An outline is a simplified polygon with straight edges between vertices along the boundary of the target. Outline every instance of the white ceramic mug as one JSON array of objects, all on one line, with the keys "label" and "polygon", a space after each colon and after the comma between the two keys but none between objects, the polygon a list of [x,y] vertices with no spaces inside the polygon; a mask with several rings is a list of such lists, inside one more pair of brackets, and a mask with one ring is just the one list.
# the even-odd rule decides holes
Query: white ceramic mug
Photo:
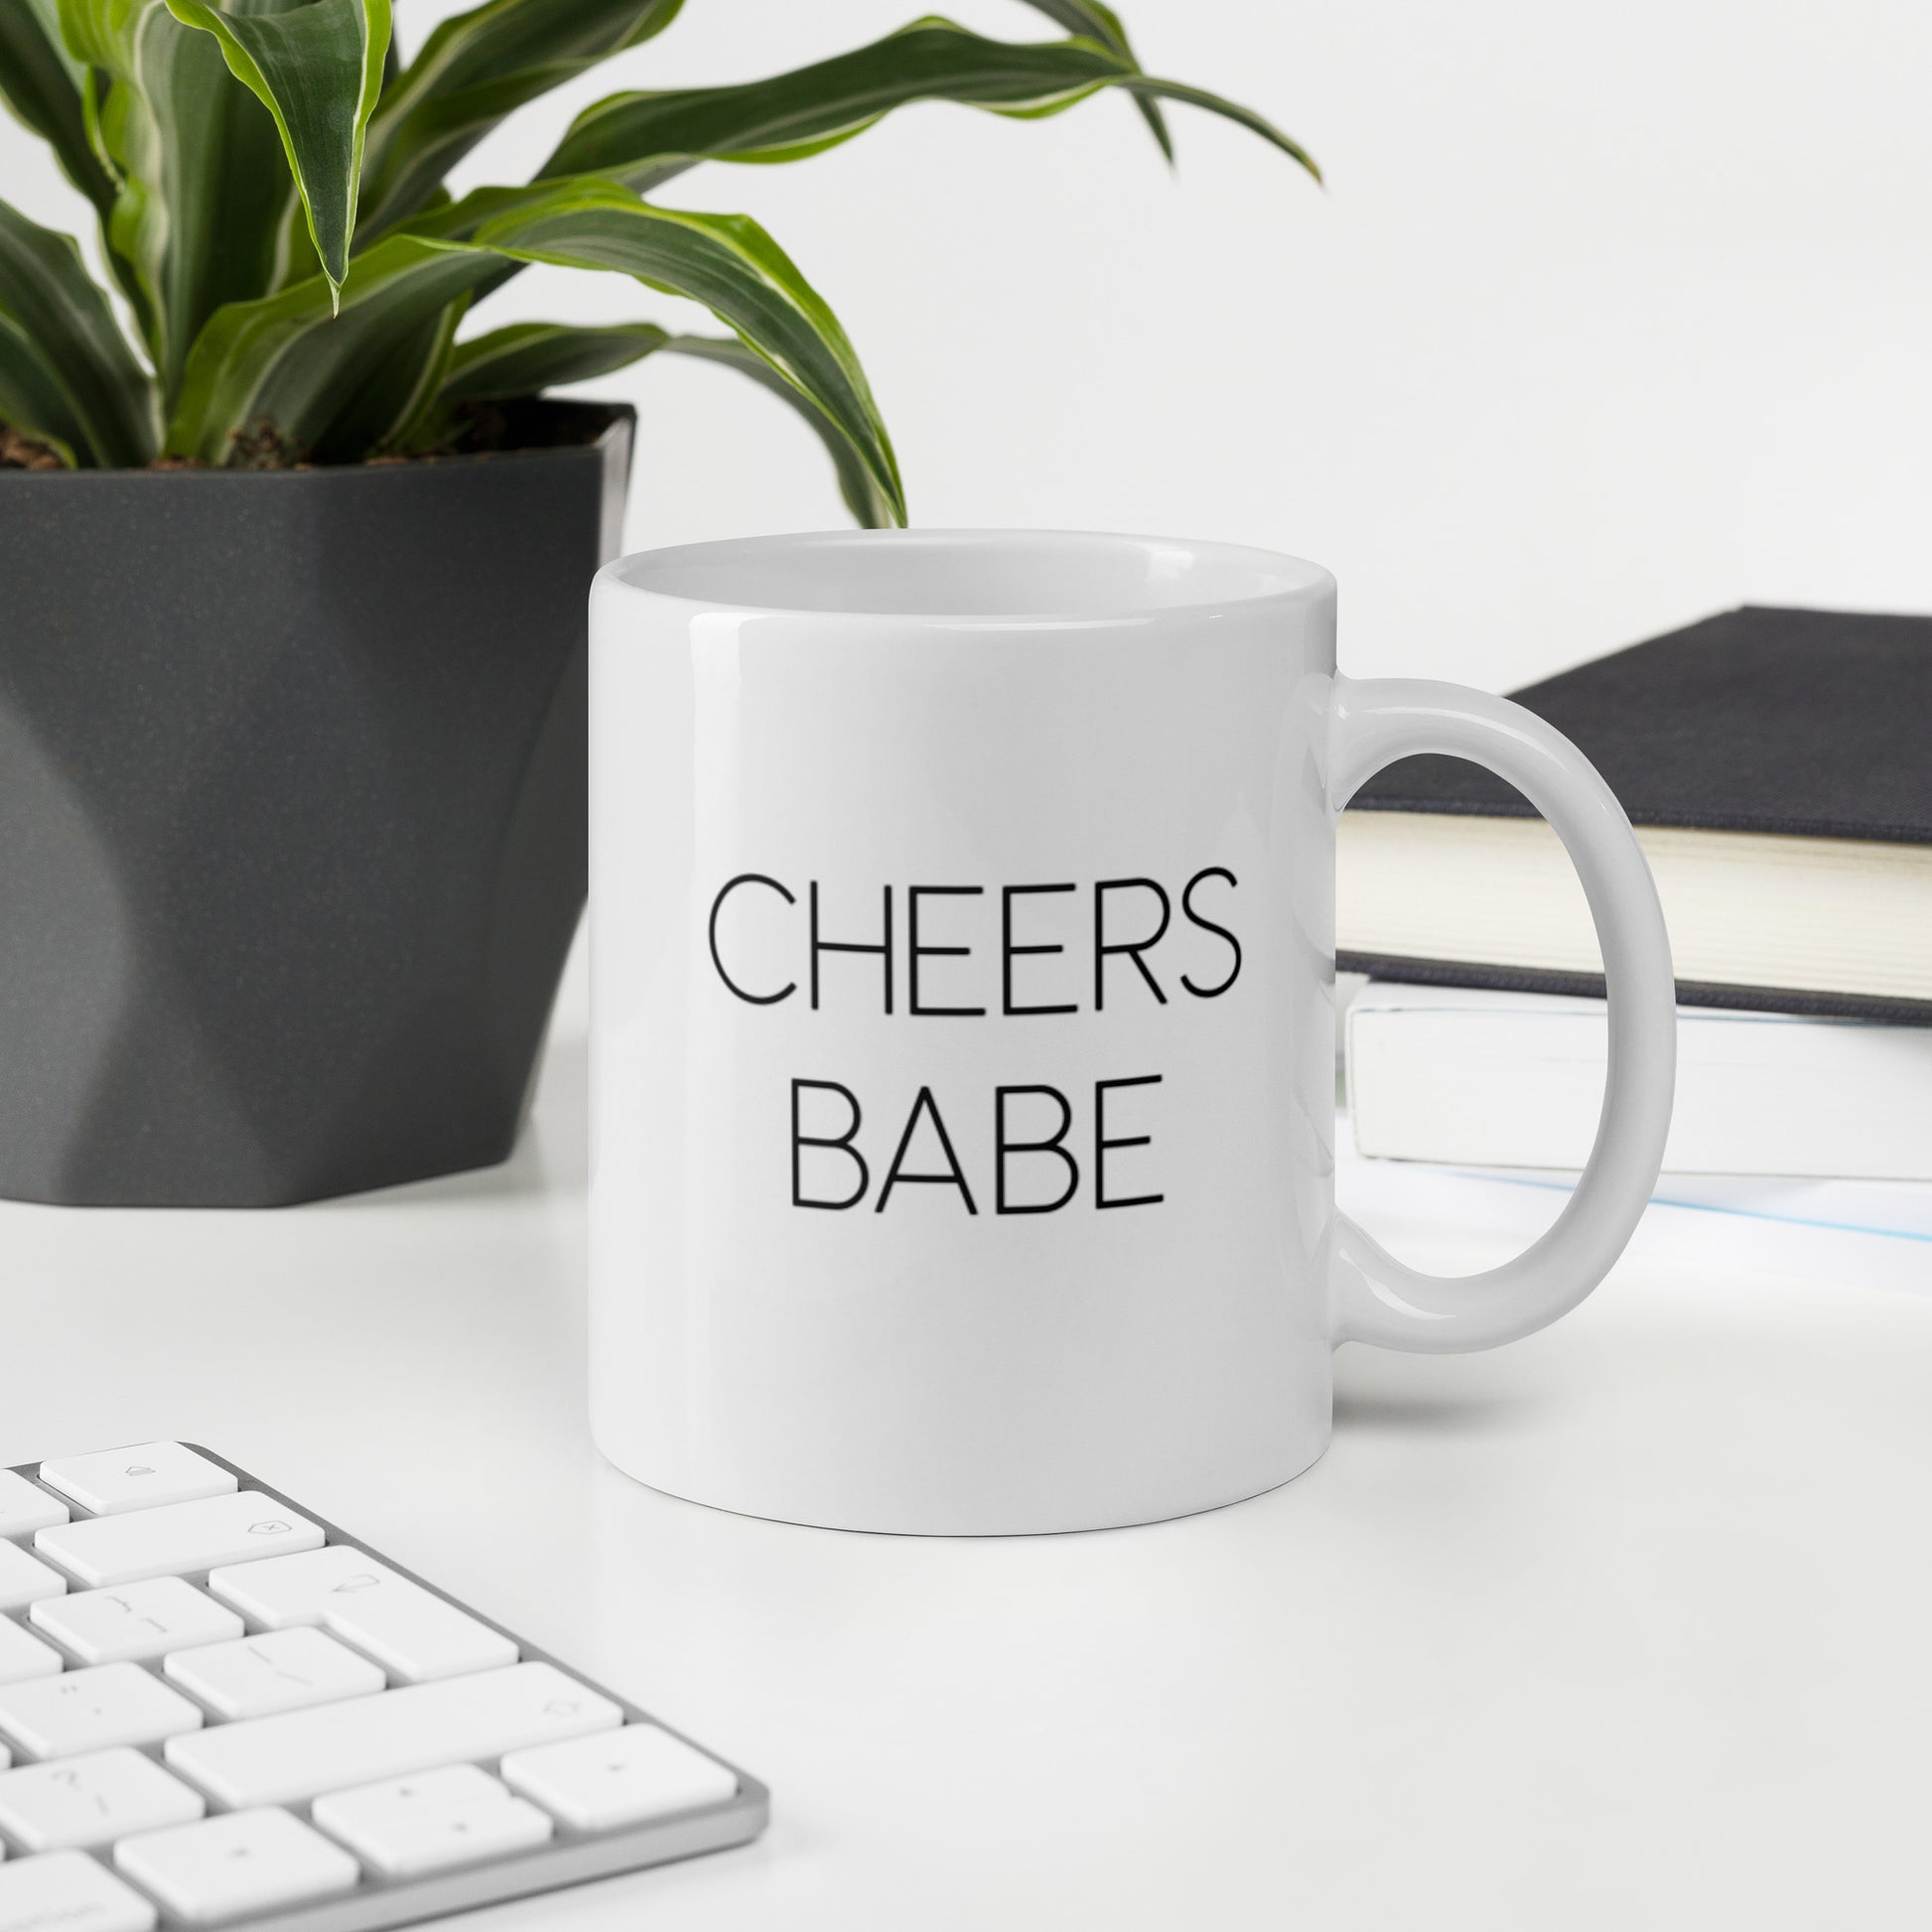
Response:
[{"label": "white ceramic mug", "polygon": [[[1286,1482],[1320,1455],[1330,1436],[1332,1348],[1344,1338],[1421,1351],[1483,1348],[1533,1331],[1582,1300],[1621,1252],[1659,1172],[1675,1065],[1672,968],[1657,897],[1622,810],[1576,749],[1521,707],[1447,683],[1349,680],[1335,671],[1335,583],[1319,566],[1230,545],[1047,533],[852,533],[711,543],[630,556],[603,570],[593,592],[593,958],[592,1422],[598,1444],[618,1466],[670,1493],[761,1516],[875,1531],[1006,1534],[1131,1524],[1218,1506]],[[1564,837],[1595,914],[1609,989],[1609,1080],[1593,1160],[1558,1224],[1523,1256],[1483,1276],[1440,1281],[1399,1263],[1333,1208],[1333,912],[1336,816],[1360,782],[1391,759],[1431,751],[1475,759],[1515,783]]]}]

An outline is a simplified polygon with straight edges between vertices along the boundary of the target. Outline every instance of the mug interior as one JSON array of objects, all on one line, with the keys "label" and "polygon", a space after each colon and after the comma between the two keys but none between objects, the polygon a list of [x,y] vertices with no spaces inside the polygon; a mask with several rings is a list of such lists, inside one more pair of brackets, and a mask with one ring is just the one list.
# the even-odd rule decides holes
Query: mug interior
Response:
[{"label": "mug interior", "polygon": [[699,605],[775,612],[1032,621],[1114,620],[1207,611],[1271,600],[1300,601],[1332,586],[1321,566],[1265,550],[1227,544],[1131,536],[1034,531],[832,531],[740,539],[672,547],[633,554],[611,566],[608,575],[640,592]]}]

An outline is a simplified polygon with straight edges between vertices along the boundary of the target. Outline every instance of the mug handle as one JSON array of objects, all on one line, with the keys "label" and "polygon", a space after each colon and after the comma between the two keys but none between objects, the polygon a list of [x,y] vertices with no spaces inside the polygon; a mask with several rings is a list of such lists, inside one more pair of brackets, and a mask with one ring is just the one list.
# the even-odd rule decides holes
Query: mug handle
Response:
[{"label": "mug handle", "polygon": [[1429,1276],[1397,1260],[1347,1217],[1338,1216],[1330,1279],[1332,1337],[1411,1351],[1451,1352],[1491,1347],[1533,1332],[1578,1305],[1607,1273],[1632,1234],[1658,1176],[1672,1109],[1675,1065],[1675,1002],[1672,960],[1658,894],[1629,822],[1608,786],[1572,743],[1524,707],[1455,685],[1421,679],[1354,680],[1335,675],[1329,710],[1329,801],[1336,816],[1369,776],[1401,757],[1444,753],[1477,761],[1516,785],[1558,833],[1581,878],[1601,947],[1608,1006],[1609,1053],[1604,1099],[1591,1155],[1574,1194],[1554,1226],[1523,1254],[1488,1272],[1460,1278]]}]

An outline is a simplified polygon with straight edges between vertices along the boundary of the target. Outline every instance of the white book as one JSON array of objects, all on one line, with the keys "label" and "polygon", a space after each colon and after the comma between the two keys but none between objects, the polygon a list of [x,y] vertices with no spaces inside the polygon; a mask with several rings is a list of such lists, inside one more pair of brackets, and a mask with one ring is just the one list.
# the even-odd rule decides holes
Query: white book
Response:
[{"label": "white book", "polygon": [[[1356,1149],[1366,1157],[1483,1167],[1576,1171],[1587,1160],[1601,1103],[1607,1048],[1606,1008],[1595,999],[1373,982],[1356,995],[1346,1014],[1346,1084]],[[1932,1179],[1932,1029],[1715,1008],[1679,1008],[1676,1104],[1663,1167],[1666,1173],[1898,1180]]]},{"label": "white book", "polygon": [[[1632,827],[1660,895],[1679,981],[1827,995],[1932,1008],[1932,845],[1640,825]],[[1337,928],[1339,950],[1359,960],[1439,960],[1579,976],[1601,975],[1600,951],[1583,888],[1555,831],[1543,820],[1448,813],[1352,810],[1342,813],[1338,836]]]}]

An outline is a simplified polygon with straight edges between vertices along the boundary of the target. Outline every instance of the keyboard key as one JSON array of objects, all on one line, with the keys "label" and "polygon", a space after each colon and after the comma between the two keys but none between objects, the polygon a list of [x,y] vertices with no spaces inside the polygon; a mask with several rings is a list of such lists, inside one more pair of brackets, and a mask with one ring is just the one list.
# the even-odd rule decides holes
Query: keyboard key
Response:
[{"label": "keyboard key", "polygon": [[120,1841],[113,1854],[116,1866],[156,1896],[168,1911],[190,1924],[208,1924],[333,1896],[355,1888],[361,1874],[353,1858],[284,1810],[263,1807]]},{"label": "keyboard key", "polygon": [[621,1708],[547,1664],[533,1662],[242,1723],[220,1725],[195,1736],[175,1735],[164,1748],[168,1763],[227,1808],[297,1802],[328,1792],[458,1763],[499,1757],[503,1752],[620,1725]]},{"label": "keyboard key", "polygon": [[0,1540],[0,1610],[25,1608],[40,1598],[65,1593],[67,1581],[18,1545]]},{"label": "keyboard key", "polygon": [[110,1515],[234,1492],[238,1486],[236,1477],[192,1449],[174,1442],[158,1442],[43,1462],[39,1471],[41,1480],[96,1515]]},{"label": "keyboard key", "polygon": [[232,1639],[244,1633],[241,1617],[177,1577],[155,1579],[118,1588],[79,1591],[36,1602],[29,1613],[34,1626],[85,1665],[153,1659],[175,1650]]},{"label": "keyboard key", "polygon": [[137,1750],[125,1747],[0,1772],[0,1828],[29,1853],[99,1847],[123,1836],[193,1821],[205,1815],[204,1799]]},{"label": "keyboard key", "polygon": [[349,1838],[345,1841],[376,1872],[389,1877],[419,1876],[545,1845],[555,1833],[553,1819],[533,1805],[507,1794],[500,1801],[397,1822]]},{"label": "keyboard key", "polygon": [[378,1661],[400,1683],[428,1682],[515,1663],[518,1653],[515,1642],[349,1545],[337,1546],[214,1572],[208,1586],[221,1598],[270,1629],[318,1623]]},{"label": "keyboard key", "polygon": [[513,1795],[499,1780],[473,1764],[458,1764],[335,1792],[317,1798],[312,1811],[318,1825],[338,1836],[439,1811],[470,1808],[484,1802],[506,1802]]},{"label": "keyboard key", "polygon": [[157,1743],[203,1725],[201,1709],[134,1663],[116,1663],[0,1687],[0,1732],[28,1759],[66,1758],[114,1746]]},{"label": "keyboard key", "polygon": [[595,1832],[629,1825],[728,1800],[737,1793],[737,1779],[730,1770],[655,1725],[634,1724],[614,1732],[516,1751],[501,1760],[502,1779],[513,1789],[537,1801],[572,1829]]},{"label": "keyboard key", "polygon": [[314,1823],[345,1843],[378,1873],[391,1877],[415,1876],[528,1849],[549,1840],[555,1828],[550,1817],[475,1766],[464,1765],[322,1797],[313,1808]]},{"label": "keyboard key", "polygon": [[323,1545],[323,1530],[267,1496],[251,1490],[92,1519],[37,1532],[34,1549],[90,1587],[112,1587],[168,1575],[180,1576]]},{"label": "keyboard key", "polygon": [[65,1852],[35,1857],[0,1865],[0,1932],[152,1932],[159,1918],[154,1905],[82,1852]]},{"label": "keyboard key", "polygon": [[39,1529],[67,1522],[70,1516],[67,1506],[25,1477],[12,1470],[0,1469],[0,1538],[25,1536]]},{"label": "keyboard key", "polygon": [[9,1619],[0,1616],[0,1685],[58,1674],[64,1667],[63,1659],[57,1651]]},{"label": "keyboard key", "polygon": [[165,1676],[223,1720],[234,1721],[263,1717],[382,1691],[387,1683],[383,1670],[317,1629],[301,1627],[174,1653],[162,1663]]}]

